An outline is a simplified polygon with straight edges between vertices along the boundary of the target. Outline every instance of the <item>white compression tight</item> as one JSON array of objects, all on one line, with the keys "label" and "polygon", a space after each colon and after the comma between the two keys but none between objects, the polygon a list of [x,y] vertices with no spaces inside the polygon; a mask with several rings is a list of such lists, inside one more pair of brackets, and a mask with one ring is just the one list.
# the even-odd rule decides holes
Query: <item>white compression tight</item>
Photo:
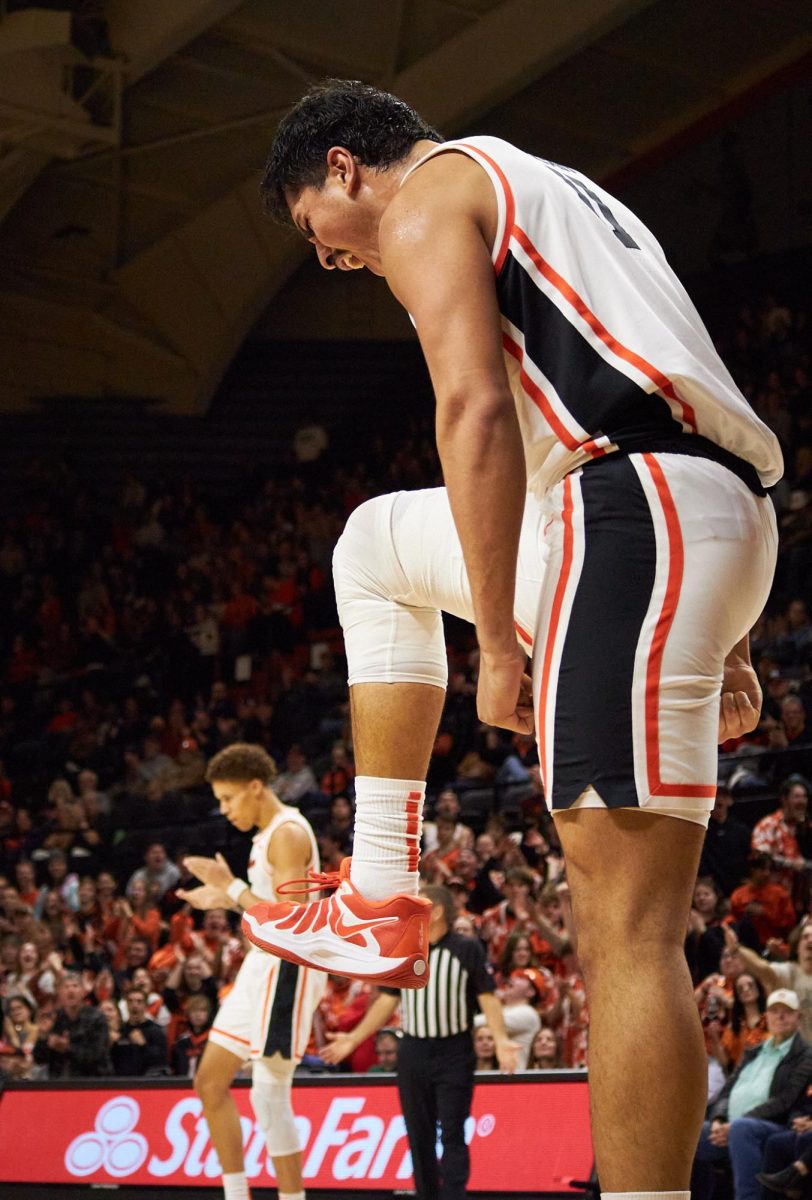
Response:
[{"label": "white compression tight", "polygon": [[253,1062],[252,1075],[251,1102],[258,1124],[265,1134],[267,1148],[271,1157],[284,1157],[301,1151],[301,1145],[294,1118],[291,1102],[292,1080],[296,1063],[277,1054],[270,1057],[264,1057]]}]

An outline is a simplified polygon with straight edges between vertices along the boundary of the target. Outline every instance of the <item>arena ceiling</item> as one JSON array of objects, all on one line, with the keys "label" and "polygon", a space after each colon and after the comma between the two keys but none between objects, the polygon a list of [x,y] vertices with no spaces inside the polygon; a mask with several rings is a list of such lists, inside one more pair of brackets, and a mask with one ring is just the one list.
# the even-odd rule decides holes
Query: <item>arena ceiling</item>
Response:
[{"label": "arena ceiling", "polygon": [[0,19],[0,408],[20,408],[41,397],[149,396],[177,414],[203,412],[235,352],[270,301],[282,293],[308,248],[262,215],[256,195],[259,171],[279,117],[309,83],[328,75],[361,78],[400,93],[448,135],[482,127],[604,178],[633,170],[688,130],[802,60],[808,52],[812,9],[793,0],[409,0],[104,0],[110,49],[90,60],[71,45],[67,19],[60,12],[19,9]]}]

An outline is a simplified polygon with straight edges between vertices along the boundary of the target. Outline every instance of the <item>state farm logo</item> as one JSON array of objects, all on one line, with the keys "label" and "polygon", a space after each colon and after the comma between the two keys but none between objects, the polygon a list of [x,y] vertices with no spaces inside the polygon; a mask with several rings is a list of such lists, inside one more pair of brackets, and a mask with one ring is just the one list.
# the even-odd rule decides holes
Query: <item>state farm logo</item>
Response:
[{"label": "state farm logo", "polygon": [[96,1116],[94,1131],[81,1134],[70,1143],[65,1154],[65,1166],[69,1173],[76,1177],[85,1177],[103,1168],[110,1176],[121,1178],[130,1175],[143,1165],[149,1152],[147,1140],[142,1134],[134,1131],[140,1116],[140,1106],[134,1098],[122,1095],[112,1098],[103,1105]]},{"label": "state farm logo", "polygon": [[[99,1173],[118,1180],[141,1172],[135,1183],[157,1178],[168,1183],[217,1178],[222,1173],[198,1096],[187,1095],[162,1112],[154,1101],[144,1109],[143,1120],[144,1134],[135,1130],[142,1117],[139,1101],[129,1095],[117,1095],[102,1105],[95,1118],[94,1129],[77,1135],[65,1151],[64,1164],[69,1175],[76,1179]],[[345,1094],[333,1097],[319,1116],[296,1115],[295,1121],[303,1151],[303,1173],[305,1180],[339,1184],[360,1180],[382,1182],[388,1178],[394,1186],[412,1178],[412,1162],[402,1115],[390,1108],[375,1112],[363,1095]],[[266,1137],[254,1118],[241,1115],[245,1172],[251,1181],[267,1175],[273,1178],[273,1165],[267,1155]],[[492,1135],[497,1121],[491,1113],[478,1118],[469,1117],[465,1125],[465,1142]]]}]

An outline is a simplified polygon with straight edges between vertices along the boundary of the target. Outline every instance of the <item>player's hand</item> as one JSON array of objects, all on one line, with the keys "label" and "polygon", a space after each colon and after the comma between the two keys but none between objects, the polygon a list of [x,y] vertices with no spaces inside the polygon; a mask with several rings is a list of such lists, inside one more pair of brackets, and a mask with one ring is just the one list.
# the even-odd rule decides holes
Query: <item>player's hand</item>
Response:
[{"label": "player's hand", "polygon": [[190,890],[178,889],[176,894],[194,908],[202,910],[225,908],[229,907],[231,903],[230,898],[221,888],[208,884]]},{"label": "player's hand", "polygon": [[521,1049],[520,1045],[506,1039],[504,1040],[495,1040],[495,1051],[500,1070],[504,1073],[514,1073],[518,1068]]},{"label": "player's hand", "polygon": [[355,1048],[352,1037],[347,1033],[338,1033],[326,1032],[327,1044],[319,1050],[319,1056],[323,1062],[333,1065],[337,1065],[349,1056]]},{"label": "player's hand", "polygon": [[721,743],[731,738],[741,737],[755,729],[758,725],[762,701],[762,691],[754,668],[736,655],[726,660],[724,668],[720,704],[719,727],[718,741]]},{"label": "player's hand", "polygon": [[534,733],[532,681],[525,672],[526,656],[517,644],[514,649],[502,654],[481,650],[477,696],[477,709],[480,720],[490,725],[526,734]]},{"label": "player's hand", "polygon": [[[228,864],[221,854],[217,853],[214,858],[199,856],[190,856],[183,859],[185,868],[203,883],[217,887],[222,891],[226,891],[234,876]],[[191,893],[178,891],[178,895],[188,899]]]}]

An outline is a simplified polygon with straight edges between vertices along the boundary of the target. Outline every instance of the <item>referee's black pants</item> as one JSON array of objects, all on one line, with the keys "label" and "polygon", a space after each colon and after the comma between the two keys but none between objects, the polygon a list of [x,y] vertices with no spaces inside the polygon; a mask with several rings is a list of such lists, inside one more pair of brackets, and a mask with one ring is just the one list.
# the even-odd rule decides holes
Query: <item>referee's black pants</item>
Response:
[{"label": "referee's black pants", "polygon": [[[464,1137],[464,1124],[470,1113],[474,1084],[475,1058],[471,1033],[466,1032],[443,1038],[418,1038],[407,1035],[403,1037],[398,1054],[398,1090],[412,1158],[416,1193],[419,1200],[458,1200],[465,1196],[470,1170],[469,1152]],[[436,1153],[436,1129],[439,1120],[443,1150],[442,1160],[439,1164]]]}]

